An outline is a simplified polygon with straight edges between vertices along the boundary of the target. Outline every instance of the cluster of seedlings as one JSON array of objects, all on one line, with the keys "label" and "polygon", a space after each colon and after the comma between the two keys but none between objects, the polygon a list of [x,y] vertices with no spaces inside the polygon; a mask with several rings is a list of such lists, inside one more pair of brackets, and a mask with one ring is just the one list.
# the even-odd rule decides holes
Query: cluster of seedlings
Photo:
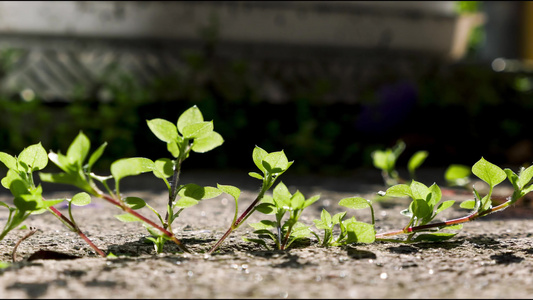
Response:
[{"label": "cluster of seedlings", "polygon": [[[77,225],[72,212],[72,206],[83,206],[89,204],[93,197],[103,199],[124,212],[116,218],[123,222],[140,222],[151,235],[146,239],[153,243],[156,253],[162,253],[165,242],[172,241],[184,252],[190,251],[173,232],[172,225],[184,210],[197,204],[203,200],[216,197],[224,193],[231,196],[235,203],[235,213],[227,231],[212,247],[207,253],[214,253],[229,235],[243,224],[256,211],[273,217],[249,225],[254,229],[254,238],[242,238],[247,241],[259,244],[268,249],[286,250],[296,241],[314,236],[320,245],[326,247],[378,241],[389,241],[407,243],[425,241],[442,241],[453,237],[464,223],[507,208],[532,190],[533,166],[519,170],[518,174],[509,169],[504,170],[482,158],[472,166],[471,172],[489,185],[489,192],[483,196],[473,187],[473,199],[462,202],[459,206],[470,210],[469,214],[460,218],[439,222],[433,222],[438,215],[455,204],[455,200],[441,201],[442,191],[436,183],[428,187],[414,179],[414,172],[427,156],[427,151],[416,152],[409,161],[408,168],[413,179],[408,183],[399,177],[395,167],[395,162],[405,146],[401,141],[393,148],[382,151],[375,151],[372,155],[375,167],[381,169],[388,190],[378,192],[379,196],[412,198],[409,206],[401,212],[408,221],[401,229],[377,234],[372,201],[359,197],[351,197],[340,200],[339,205],[351,209],[368,209],[372,223],[359,222],[354,217],[345,219],[347,213],[343,212],[333,215],[323,209],[320,219],[314,220],[315,233],[308,225],[298,222],[303,210],[318,201],[319,195],[306,198],[299,190],[292,194],[281,180],[273,189],[271,196],[267,193],[294,162],[289,161],[283,151],[268,152],[256,146],[252,154],[253,161],[260,172],[249,172],[250,176],[261,181],[262,185],[254,201],[239,215],[239,188],[230,185],[202,186],[195,184],[178,184],[182,165],[192,152],[203,153],[222,145],[224,140],[214,129],[213,121],[205,121],[199,107],[193,106],[181,114],[176,123],[161,119],[148,120],[147,125],[156,137],[166,144],[170,157],[154,160],[138,157],[120,159],[111,164],[109,176],[93,174],[92,167],[103,154],[107,144],[103,144],[90,154],[91,142],[81,131],[73,141],[65,154],[46,151],[40,143],[27,147],[17,157],[0,151],[0,161],[9,170],[0,183],[14,196],[12,205],[0,201],[0,205],[10,211],[0,234],[0,241],[12,230],[19,227],[29,215],[50,212],[70,230],[78,235],[97,253],[103,257],[108,255],[94,244]],[[168,203],[164,212],[159,212],[140,198],[121,194],[120,179],[148,172],[161,179],[168,189]],[[50,161],[61,169],[60,173],[38,173],[41,181],[75,186],[81,191],[68,199],[44,199],[42,186],[34,183],[34,172],[43,170]],[[502,203],[494,207],[491,198],[493,188],[507,178],[512,184],[515,192]],[[465,185],[471,169],[460,165],[451,165],[445,176],[450,183]],[[157,217],[158,223],[138,212],[145,206]],[[63,214],[53,206],[68,201],[68,214]],[[404,239],[392,238],[402,234]]]}]

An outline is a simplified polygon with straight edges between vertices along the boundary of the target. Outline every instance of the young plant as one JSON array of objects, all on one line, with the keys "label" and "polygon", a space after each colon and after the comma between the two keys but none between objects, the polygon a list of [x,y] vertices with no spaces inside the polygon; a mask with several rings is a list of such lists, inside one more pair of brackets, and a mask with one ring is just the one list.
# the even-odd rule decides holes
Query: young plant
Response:
[{"label": "young plant", "polygon": [[4,152],[0,152],[0,161],[8,168],[8,172],[1,182],[6,189],[9,189],[14,197],[14,208],[0,201],[0,205],[6,207],[9,211],[9,215],[6,223],[0,235],[0,241],[12,230],[18,226],[31,214],[39,214],[48,210],[61,221],[72,231],[76,233],[83,239],[99,254],[105,257],[104,253],[88,239],[75,222],[71,210],[71,204],[80,205],[88,204],[86,198],[82,195],[77,195],[71,200],[69,200],[69,219],[52,206],[62,202],[65,199],[49,200],[45,200],[42,196],[42,185],[36,186],[33,177],[33,172],[44,169],[48,163],[48,159],[46,151],[39,142],[26,148],[16,158]]},{"label": "young plant", "polygon": [[[398,158],[405,148],[405,143],[400,140],[393,148],[389,148],[385,150],[377,150],[371,153],[374,166],[382,171],[382,175],[384,182],[388,187],[405,181],[399,176],[399,174],[395,168],[395,166]],[[415,170],[424,162],[428,155],[428,151],[418,151],[412,156],[408,162],[408,170],[412,179],[415,179]]]},{"label": "young plant", "polygon": [[[164,181],[168,190],[168,200],[166,214],[164,218],[155,210],[146,204],[142,199],[136,198],[133,209],[138,209],[146,206],[153,211],[165,229],[172,232],[172,224],[184,209],[197,204],[201,200],[213,198],[221,194],[221,191],[213,187],[202,187],[195,184],[178,185],[182,164],[189,156],[190,152],[205,153],[223,144],[224,140],[217,132],[213,131],[214,127],[212,121],[204,121],[203,115],[196,105],[181,113],[176,125],[164,119],[158,119],[147,120],[148,126],[156,137],[167,144],[167,148],[174,159],[162,158],[155,161],[154,165],[157,170],[154,175]],[[153,235],[147,239],[153,242],[157,253],[161,253],[165,242],[168,238],[166,235],[147,226],[148,231]],[[171,183],[166,179],[172,176]]]},{"label": "young plant", "polygon": [[[376,236],[376,240],[385,240],[389,237],[401,234],[409,234],[407,242],[422,241],[420,240],[440,241],[451,237],[456,234],[446,233],[437,233],[421,235],[414,239],[412,239],[413,234],[426,231],[436,231],[444,228],[451,229],[460,229],[463,223],[468,222],[495,212],[503,210],[533,190],[533,184],[530,183],[533,176],[533,165],[526,169],[521,168],[518,174],[509,169],[502,170],[501,168],[489,162],[482,157],[479,161],[474,164],[471,172],[489,185],[489,193],[482,197],[474,187],[474,199],[465,201],[461,203],[460,207],[473,210],[468,216],[436,223],[428,224],[427,219],[434,219],[429,203],[436,204],[433,199],[439,194],[437,187],[424,188],[424,186],[418,183],[412,186],[400,185],[389,188],[385,194],[392,196],[396,196],[407,195],[414,199],[410,206],[409,211],[406,215],[411,214],[411,219],[408,225],[401,230],[378,234]],[[507,178],[513,185],[514,191],[507,201],[503,203],[493,207],[491,198],[492,192],[494,187]],[[453,204],[452,199],[441,203],[437,208],[437,213],[442,211]]]},{"label": "young plant", "polygon": [[[103,144],[93,152],[86,164],[84,163],[89,153],[91,142],[81,131],[68,148],[66,155],[59,153],[50,152],[47,157],[64,172],[60,173],[39,173],[41,180],[47,182],[66,184],[76,186],[84,191],[79,197],[85,198],[90,197],[89,194],[105,200],[118,207],[127,213],[131,215],[130,220],[141,221],[159,231],[169,239],[176,243],[183,251],[187,251],[184,245],[169,231],[132,209],[133,205],[128,203],[128,199],[123,197],[120,193],[119,183],[122,178],[129,176],[138,175],[145,172],[153,172],[161,176],[160,171],[156,164],[150,160],[145,158],[134,158],[119,160],[115,162],[111,165],[111,176],[100,176],[95,174],[91,171],[92,167],[101,156],[106,147],[107,143]],[[107,183],[109,179],[115,179],[115,185],[116,193],[112,192]],[[95,181],[99,182],[107,189],[108,194],[101,191]]]},{"label": "young plant", "polygon": [[467,184],[471,183],[469,177],[472,173],[469,167],[464,165],[456,164],[451,164],[446,170],[444,176],[446,181],[449,186],[457,186],[467,188]]},{"label": "young plant", "polygon": [[256,198],[244,212],[238,217],[238,198],[241,192],[237,188],[230,186],[222,186],[220,185],[217,187],[234,198],[236,207],[233,220],[229,228],[226,232],[214,245],[209,252],[209,254],[213,253],[232,232],[236,229],[256,210],[259,203],[263,198],[267,190],[269,190],[279,176],[283,174],[293,163],[293,161],[289,162],[283,150],[269,153],[256,145],[253,151],[252,157],[255,164],[264,175],[254,172],[250,172],[249,175],[254,178],[258,179],[262,181],[261,189]]},{"label": "young plant", "polygon": [[[259,239],[253,239],[243,238],[243,240],[260,244],[269,249],[265,240],[270,239],[274,241],[277,250],[287,250],[294,241],[306,238],[311,234],[310,228],[302,223],[298,222],[300,216],[304,209],[318,200],[320,196],[317,195],[305,200],[304,195],[298,191],[292,195],[282,181],[273,189],[273,197],[267,196],[263,197],[260,204],[257,206],[257,210],[265,214],[275,214],[276,221],[267,220],[263,220],[257,223],[248,224],[255,229],[254,234],[259,235]],[[283,223],[283,218],[288,211],[290,217]]]},{"label": "young plant", "polygon": [[[356,209],[363,209],[368,207],[371,211],[372,223],[370,224],[362,222],[358,222],[355,217],[345,220],[346,212],[337,213],[333,216],[327,211],[324,208],[321,213],[321,220],[317,219],[313,220],[317,229],[325,231],[322,240],[317,233],[312,232],[323,247],[340,246],[355,243],[372,243],[375,239],[375,225],[374,210],[370,201],[360,197],[343,198],[339,203],[339,205],[349,208]],[[333,232],[336,225],[339,225],[340,229],[340,233],[335,237]]]}]

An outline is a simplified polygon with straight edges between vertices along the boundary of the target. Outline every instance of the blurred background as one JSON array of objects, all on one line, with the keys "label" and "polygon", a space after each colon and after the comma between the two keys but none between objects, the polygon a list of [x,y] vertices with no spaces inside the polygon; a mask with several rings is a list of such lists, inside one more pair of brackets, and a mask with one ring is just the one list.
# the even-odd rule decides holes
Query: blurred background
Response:
[{"label": "blurred background", "polygon": [[372,166],[370,154],[373,150],[391,147],[401,138],[407,146],[397,165],[404,166],[410,155],[419,150],[429,151],[425,167],[444,167],[452,163],[472,165],[482,156],[498,165],[530,165],[533,157],[533,3],[517,1],[265,1],[137,2],[121,1],[31,2],[1,1],[0,9],[0,150],[14,155],[30,144],[41,142],[46,149],[64,152],[81,129],[89,137],[95,148],[105,141],[109,143],[104,157],[96,167],[106,171],[115,159],[132,156],[154,158],[169,157],[166,146],[149,131],[145,119],[162,118],[174,122],[185,109],[197,104],[207,120],[214,120],[215,130],[226,139],[222,146],[206,154],[191,155],[185,168],[238,169],[250,170],[253,166],[251,154],[255,144],[270,152],[284,149],[289,159],[295,160],[292,172],[338,174]]}]

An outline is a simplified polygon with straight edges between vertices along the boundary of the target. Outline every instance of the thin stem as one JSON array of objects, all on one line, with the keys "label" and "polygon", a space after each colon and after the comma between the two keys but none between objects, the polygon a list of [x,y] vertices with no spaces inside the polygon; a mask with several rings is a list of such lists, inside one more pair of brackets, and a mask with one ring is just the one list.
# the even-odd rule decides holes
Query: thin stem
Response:
[{"label": "thin stem", "polygon": [[15,263],[17,259],[16,258],[16,252],[19,245],[25,240],[30,237],[37,232],[37,229],[30,227],[30,232],[28,233],[19,240],[14,247],[12,253],[12,259],[13,263]]},{"label": "thin stem", "polygon": [[142,221],[153,227],[161,232],[168,237],[175,243],[176,243],[181,250],[185,252],[190,253],[190,252],[175,236],[172,232],[170,232],[152,221],[141,215],[132,209],[106,194],[98,194],[98,198],[99,197],[119,207],[126,212],[138,218]]},{"label": "thin stem", "polygon": [[49,208],[51,212],[70,228],[71,230],[75,232],[92,248],[101,256],[106,258],[106,254],[95,245],[81,230],[77,225],[67,218],[58,210],[55,207],[51,206]]},{"label": "thin stem", "polygon": [[410,233],[414,233],[418,231],[425,230],[433,228],[437,228],[469,222],[486,215],[499,211],[503,210],[516,201],[512,198],[507,201],[499,205],[483,211],[479,212],[475,212],[467,216],[459,218],[441,222],[430,224],[420,225],[422,226],[407,227],[402,230],[395,231],[384,233],[378,234],[374,237],[377,239],[382,239],[386,237],[402,234]]}]

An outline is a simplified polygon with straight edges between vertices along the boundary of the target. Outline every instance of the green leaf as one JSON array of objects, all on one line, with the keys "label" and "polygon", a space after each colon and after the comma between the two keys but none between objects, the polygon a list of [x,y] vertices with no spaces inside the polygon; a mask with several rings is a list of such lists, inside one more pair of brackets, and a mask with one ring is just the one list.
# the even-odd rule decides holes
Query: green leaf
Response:
[{"label": "green leaf", "polygon": [[201,112],[196,105],[187,110],[183,113],[182,113],[178,119],[177,124],[177,128],[179,132],[183,134],[184,132],[184,128],[189,125],[202,122],[204,121],[203,117]]},{"label": "green leaf", "polygon": [[257,223],[249,223],[250,226],[256,230],[266,230],[274,228],[276,228],[277,225],[276,222],[268,220],[263,220]]},{"label": "green leaf", "polygon": [[197,200],[210,199],[219,196],[223,191],[213,187],[204,187],[194,184],[187,184],[180,190],[178,194],[183,197],[189,197]]},{"label": "green leaf", "polygon": [[316,219],[312,221],[315,223],[315,227],[318,229],[325,230],[329,230],[330,228],[331,227],[326,224],[321,220],[318,220]]},{"label": "green leaf", "polygon": [[291,198],[292,196],[285,184],[281,182],[274,188],[273,192],[273,196],[274,202],[277,208],[279,209],[283,208],[288,209],[291,205]]},{"label": "green leaf", "polygon": [[426,199],[427,196],[430,191],[428,187],[422,183],[421,183],[417,181],[413,180],[410,185],[411,190],[411,194],[410,196],[414,199]]},{"label": "green leaf", "polygon": [[408,162],[408,168],[409,172],[413,173],[425,160],[429,154],[428,151],[418,151],[412,156]]},{"label": "green leaf", "polygon": [[[49,200],[45,200],[41,201],[39,207],[40,209],[44,209],[58,204],[64,201],[66,199],[51,199]],[[35,212],[32,212],[32,214],[35,214]]]},{"label": "green leaf", "polygon": [[334,225],[339,224],[344,218],[346,216],[347,212],[342,212],[334,215],[331,220],[333,226]]},{"label": "green leaf", "polygon": [[442,228],[449,230],[459,230],[463,228],[463,224],[455,224],[451,225],[450,225]]},{"label": "green leaf", "polygon": [[98,148],[97,148],[90,157],[88,163],[89,168],[91,168],[102,155],[107,145],[107,142],[105,142]]},{"label": "green leaf", "polygon": [[181,197],[176,203],[174,206],[174,207],[181,208],[187,208],[195,205],[199,203],[199,201],[193,198],[189,197]]},{"label": "green leaf", "polygon": [[298,222],[293,226],[290,236],[296,239],[300,239],[305,238],[310,236],[311,232],[310,228],[302,223]]},{"label": "green leaf", "polygon": [[180,149],[177,143],[175,142],[171,142],[167,143],[167,150],[174,156],[172,157],[178,158],[180,155]]},{"label": "green leaf", "polygon": [[220,134],[214,131],[211,131],[211,132],[205,135],[198,138],[195,138],[191,149],[195,152],[198,153],[204,153],[209,151],[223,144],[224,140]]},{"label": "green leaf", "polygon": [[438,214],[446,209],[447,209],[452,206],[455,202],[455,200],[446,200],[448,201],[444,201],[438,205],[436,212],[436,214]]},{"label": "green leaf", "polygon": [[413,201],[412,200],[410,207],[410,209],[414,216],[420,219],[421,219],[427,216],[431,213],[431,211],[426,201],[422,199],[417,199]]},{"label": "green leaf", "polygon": [[70,164],[74,164],[80,167],[80,169],[83,164],[83,162],[87,156],[90,149],[90,142],[88,138],[80,130],[80,132],[71,144],[68,149],[66,155]]},{"label": "green leaf", "polygon": [[444,176],[446,181],[452,182],[456,182],[457,180],[466,179],[467,179],[469,175],[470,177],[471,171],[469,167],[465,165],[456,164],[451,164],[446,170]]},{"label": "green leaf", "polygon": [[262,163],[264,159],[268,154],[268,152],[257,146],[256,145],[253,151],[252,157],[255,164],[263,173],[266,173],[266,170]]},{"label": "green leaf", "polygon": [[12,156],[4,152],[0,152],[0,162],[2,162],[8,169],[17,170],[17,164],[16,166],[17,159]]},{"label": "green leaf", "polygon": [[23,180],[21,179],[15,178],[9,183],[9,188],[13,196],[17,197],[22,195],[29,194],[29,184]]},{"label": "green leaf", "polygon": [[431,196],[427,202],[430,207],[431,208],[432,208],[441,200],[442,196],[442,192],[439,186],[435,183],[429,187],[429,193]]},{"label": "green leaf", "polygon": [[533,177],[533,165],[523,170],[519,173],[519,178],[517,183],[520,188],[524,188],[531,180]]},{"label": "green leaf", "polygon": [[70,202],[74,205],[79,206],[83,206],[87,205],[91,203],[91,199],[90,195],[85,192],[80,192],[73,196],[73,197]]},{"label": "green leaf", "polygon": [[460,205],[461,208],[468,209],[474,209],[475,207],[476,201],[474,200],[465,200],[467,201],[463,201]]},{"label": "green leaf", "polygon": [[402,197],[411,196],[411,187],[405,184],[398,184],[391,187],[386,190],[386,196],[395,197]]},{"label": "green leaf", "polygon": [[133,215],[126,213],[124,214],[118,215],[114,215],[116,216],[114,217],[123,222],[134,222],[141,221],[140,219]]},{"label": "green leaf", "polygon": [[85,191],[91,191],[92,187],[82,178],[80,177],[78,173],[73,174],[63,173],[39,173],[39,176],[42,181],[47,182],[66,184],[72,185],[80,188]]},{"label": "green leaf", "polygon": [[316,195],[306,200],[305,201],[304,205],[303,205],[302,209],[304,209],[319,200],[320,196],[321,195]]},{"label": "green leaf", "polygon": [[239,188],[229,185],[223,185],[217,184],[217,188],[223,192],[230,195],[236,200],[238,200],[239,197],[241,192]]},{"label": "green leaf", "polygon": [[186,138],[193,139],[202,137],[210,133],[211,132],[213,132],[214,126],[212,121],[205,121],[207,122],[202,122],[191,124],[188,125],[183,128],[182,132],[184,137]]},{"label": "green leaf", "polygon": [[350,221],[352,222],[346,222],[347,237],[346,244],[353,243],[373,243],[375,240],[375,230],[373,225],[361,222]]},{"label": "green leaf", "polygon": [[300,210],[304,208],[305,201],[305,197],[304,196],[301,192],[297,191],[296,192],[291,198],[290,201],[290,207],[295,210]]},{"label": "green leaf", "polygon": [[371,153],[373,164],[376,168],[386,171],[389,171],[393,169],[396,161],[396,158],[389,148],[389,151],[385,151],[377,150]]},{"label": "green leaf", "polygon": [[328,226],[328,228],[332,226],[332,218],[330,213],[324,209],[323,209],[321,213],[321,221]]},{"label": "green leaf", "polygon": [[9,169],[6,175],[1,181],[2,186],[7,189],[10,189],[11,183],[15,180],[19,180],[24,182],[24,181],[19,174],[19,172],[14,169]]},{"label": "green leaf", "polygon": [[31,171],[40,170],[44,169],[48,162],[48,158],[46,150],[42,147],[41,143],[40,143],[29,146],[22,151],[18,157],[18,162],[21,163],[21,162],[31,168]]},{"label": "green leaf", "polygon": [[261,203],[255,207],[256,210],[264,214],[272,214],[277,213],[277,211],[276,206],[272,203]]},{"label": "green leaf", "polygon": [[341,200],[338,204],[341,206],[353,209],[363,209],[369,207],[370,205],[369,201],[361,197],[351,197],[349,198],[345,198]]},{"label": "green leaf", "polygon": [[271,173],[278,173],[283,172],[288,169],[289,165],[288,159],[287,158],[283,150],[281,151],[273,152],[264,157],[262,163],[266,170]]},{"label": "green leaf", "polygon": [[155,171],[154,169],[154,175],[159,178],[167,178],[173,176],[174,172],[174,165],[170,159],[166,158],[162,158],[157,160],[154,162]]},{"label": "green leaf", "polygon": [[128,158],[120,159],[116,161],[111,164],[111,173],[117,182],[124,177],[138,175],[142,173],[149,172],[154,170],[155,166],[153,161],[149,159],[140,157],[136,157],[132,158]]},{"label": "green leaf", "polygon": [[482,157],[479,161],[475,163],[472,169],[473,174],[480,178],[482,180],[486,182],[491,188],[495,186],[500,183],[507,177],[505,172],[499,167],[487,161]]},{"label": "green leaf", "polygon": [[248,175],[254,178],[261,180],[263,180],[263,176],[262,176],[259,174],[255,172],[249,172]]},{"label": "green leaf", "polygon": [[147,120],[147,124],[149,128],[156,137],[162,141],[167,143],[174,142],[178,139],[178,133],[176,125],[166,120],[159,118],[155,118],[157,119]]},{"label": "green leaf", "polygon": [[135,210],[140,209],[146,206],[146,202],[142,199],[138,197],[127,197],[123,199],[125,200],[124,201],[131,209]]}]

